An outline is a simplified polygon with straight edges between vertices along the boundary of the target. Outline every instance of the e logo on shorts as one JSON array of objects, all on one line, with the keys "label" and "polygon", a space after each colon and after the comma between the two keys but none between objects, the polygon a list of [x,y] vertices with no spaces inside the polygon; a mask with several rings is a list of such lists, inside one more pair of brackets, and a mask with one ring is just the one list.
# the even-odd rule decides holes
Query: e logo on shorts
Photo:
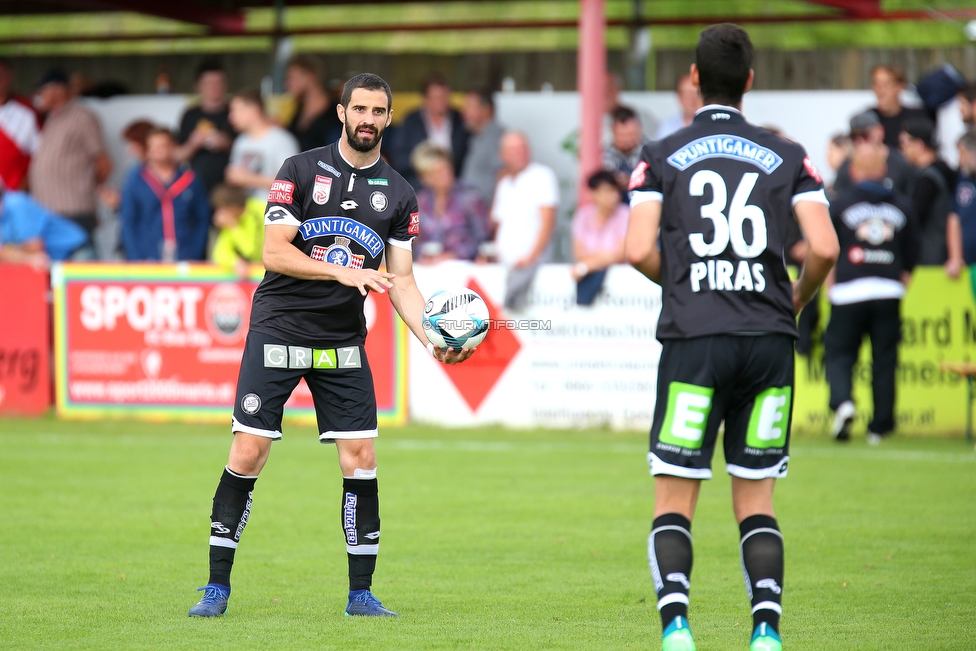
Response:
[{"label": "e logo on shorts", "polygon": [[792,387],[787,387],[767,389],[756,396],[748,427],[746,439],[746,445],[751,448],[762,449],[784,447],[787,439],[789,418],[790,414]]},{"label": "e logo on shorts", "polygon": [[671,382],[668,391],[668,403],[666,415],[659,436],[659,442],[691,449],[701,449],[715,389],[678,382]]}]

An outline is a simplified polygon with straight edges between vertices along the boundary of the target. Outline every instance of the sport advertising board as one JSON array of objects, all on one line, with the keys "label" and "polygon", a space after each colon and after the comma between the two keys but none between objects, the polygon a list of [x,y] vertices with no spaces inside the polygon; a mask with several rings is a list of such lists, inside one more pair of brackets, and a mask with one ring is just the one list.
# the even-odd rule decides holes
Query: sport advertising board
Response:
[{"label": "sport advertising board", "polygon": [[[55,268],[52,277],[55,305],[56,406],[59,416],[85,418],[121,415],[163,419],[206,420],[230,420],[237,379],[248,326],[251,298],[261,276],[241,280],[212,265],[85,265],[67,264]],[[406,420],[406,370],[405,329],[385,297],[370,296],[366,308],[370,333],[365,347],[373,371],[380,421],[385,424],[399,424]],[[314,422],[314,411],[306,384],[301,382],[286,406],[285,416],[304,422]]]},{"label": "sport advertising board", "polygon": [[51,402],[50,343],[50,307],[48,299],[49,282],[47,272],[27,265],[1,264],[0,269],[0,304],[3,316],[0,320],[0,414],[39,415],[49,409]]}]

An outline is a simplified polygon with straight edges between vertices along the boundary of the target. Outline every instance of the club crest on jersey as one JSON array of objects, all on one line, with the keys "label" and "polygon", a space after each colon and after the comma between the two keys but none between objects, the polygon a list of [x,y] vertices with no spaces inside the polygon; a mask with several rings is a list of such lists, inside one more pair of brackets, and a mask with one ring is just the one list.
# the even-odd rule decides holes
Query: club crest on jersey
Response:
[{"label": "club crest on jersey", "polygon": [[703,137],[688,143],[670,155],[667,159],[668,164],[681,171],[700,161],[715,158],[722,158],[738,160],[751,163],[769,175],[782,164],[783,160],[777,153],[746,138],[729,134],[718,134]]},{"label": "club crest on jersey", "polygon": [[388,200],[385,194],[380,191],[374,191],[370,196],[370,206],[377,212],[381,212],[385,211],[388,205]]},{"label": "club crest on jersey", "polygon": [[315,260],[328,262],[336,265],[359,269],[363,268],[363,265],[365,256],[353,254],[349,246],[351,241],[348,237],[336,237],[335,243],[328,247],[314,245],[310,257]]},{"label": "club crest on jersey", "polygon": [[385,246],[383,239],[371,228],[351,218],[338,216],[330,216],[310,219],[300,223],[299,232],[305,241],[321,237],[334,236],[344,236],[361,245],[375,258],[384,250]]},{"label": "club crest on jersey", "polygon": [[312,193],[312,197],[314,202],[319,205],[323,205],[328,202],[331,193],[331,189],[333,178],[317,175],[316,174]]}]

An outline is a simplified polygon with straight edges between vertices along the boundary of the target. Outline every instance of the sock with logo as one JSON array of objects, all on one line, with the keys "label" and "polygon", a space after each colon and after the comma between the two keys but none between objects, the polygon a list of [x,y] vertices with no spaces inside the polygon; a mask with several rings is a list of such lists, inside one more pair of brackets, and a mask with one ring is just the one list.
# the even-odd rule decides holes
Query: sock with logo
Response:
[{"label": "sock with logo", "polygon": [[743,520],[740,526],[741,541],[740,539],[741,557],[745,584],[752,606],[753,628],[764,622],[777,632],[781,614],[782,592],[784,569],[784,551],[783,540],[775,518],[765,515],[753,515]]},{"label": "sock with logo", "polygon": [[346,543],[349,572],[349,590],[369,590],[375,568],[379,545],[380,525],[377,481],[375,475],[375,471],[364,471],[357,469],[355,478],[344,477],[341,517]]},{"label": "sock with logo", "polygon": [[662,625],[665,629],[676,617],[681,616],[687,619],[689,599],[690,582],[693,560],[692,539],[690,531],[691,524],[688,519],[678,513],[668,513],[654,519],[648,542],[648,557],[658,599],[657,607],[661,615]]},{"label": "sock with logo", "polygon": [[240,475],[225,467],[214,496],[211,520],[210,551],[210,583],[230,586],[230,576],[236,550],[241,535],[246,525],[251,507],[253,490],[257,477]]}]

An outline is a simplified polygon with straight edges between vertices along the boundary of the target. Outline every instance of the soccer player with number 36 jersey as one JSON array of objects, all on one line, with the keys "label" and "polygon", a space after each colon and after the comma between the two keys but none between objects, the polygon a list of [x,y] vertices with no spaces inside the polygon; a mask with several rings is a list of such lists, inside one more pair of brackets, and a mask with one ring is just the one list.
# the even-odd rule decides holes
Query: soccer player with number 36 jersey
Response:
[{"label": "soccer player with number 36 jersey", "polygon": [[[345,539],[349,573],[349,594],[345,615],[394,616],[370,591],[380,543],[380,523],[374,439],[378,435],[375,391],[365,351],[366,324],[364,305],[368,292],[387,293],[399,316],[439,362],[453,364],[466,360],[474,351],[434,350],[420,325],[425,303],[412,275],[412,241],[419,233],[420,223],[415,192],[380,156],[380,143],[392,117],[390,88],[382,78],[365,72],[347,81],[337,112],[345,129],[338,143],[292,156],[284,162],[270,190],[265,221],[263,259],[267,273],[254,295],[249,332],[243,355],[233,417],[231,451],[214,496],[210,530],[210,577],[201,601],[189,610],[189,616],[216,617],[226,612],[235,553],[250,513],[255,483],[268,458],[273,440],[280,440],[284,404],[302,378],[306,383],[314,401],[320,441],[335,444],[344,481],[340,504],[340,521]],[[386,271],[378,270],[385,258]]]},{"label": "soccer player with number 36 jersey", "polygon": [[[648,459],[655,482],[654,520],[648,542],[648,555],[662,621],[664,651],[690,651],[696,649],[687,619],[692,565],[691,524],[702,480],[711,478],[711,461],[722,421],[725,466],[732,479],[733,512],[739,525],[742,565],[753,618],[752,651],[782,650],[779,634],[783,584],[783,541],[773,510],[773,483],[786,475],[792,407],[796,313],[810,300],[836,261],[839,248],[821,178],[802,147],[747,122],[741,112],[742,95],[752,86],[752,45],[747,33],[737,25],[721,24],[702,31],[690,73],[705,103],[689,126],[645,148],[631,179],[631,213],[626,242],[627,259],[642,273],[662,286],[663,304],[657,334],[663,345]],[[791,283],[783,260],[788,228],[794,214],[811,248],[798,280]]]}]

